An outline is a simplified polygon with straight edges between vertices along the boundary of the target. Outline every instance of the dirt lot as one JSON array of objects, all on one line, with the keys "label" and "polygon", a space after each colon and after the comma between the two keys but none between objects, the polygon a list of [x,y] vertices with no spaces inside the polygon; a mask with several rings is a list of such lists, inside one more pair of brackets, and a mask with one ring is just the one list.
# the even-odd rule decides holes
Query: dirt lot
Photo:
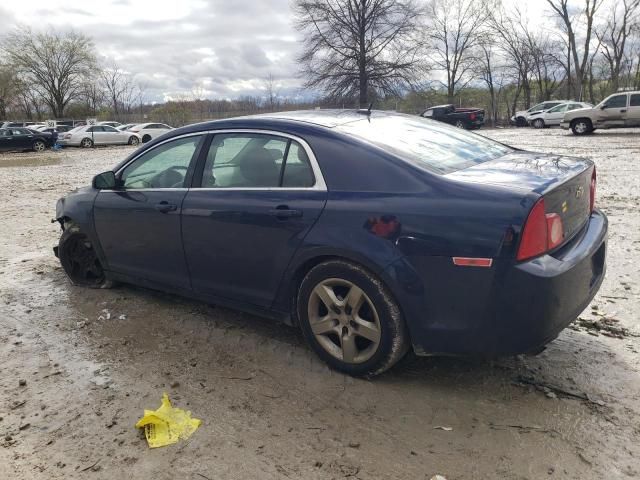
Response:
[{"label": "dirt lot", "polygon": [[[331,372],[307,349],[297,331],[256,317],[127,286],[101,291],[70,287],[51,250],[59,235],[58,225],[51,224],[56,199],[121,160],[130,147],[26,154],[0,154],[0,384],[0,479],[208,479],[283,478],[336,479],[343,478],[428,479],[438,473],[450,479],[611,479],[640,477],[640,339],[634,335],[640,332],[640,130],[603,131],[582,139],[558,130],[485,130],[483,134],[523,148],[591,157],[597,163],[599,178],[597,203],[610,217],[610,236],[607,277],[599,295],[579,319],[540,355],[491,361],[474,359],[407,359],[391,372],[372,381],[357,380]],[[145,408],[157,409],[163,392],[204,422],[188,442],[152,451],[133,426]]]}]

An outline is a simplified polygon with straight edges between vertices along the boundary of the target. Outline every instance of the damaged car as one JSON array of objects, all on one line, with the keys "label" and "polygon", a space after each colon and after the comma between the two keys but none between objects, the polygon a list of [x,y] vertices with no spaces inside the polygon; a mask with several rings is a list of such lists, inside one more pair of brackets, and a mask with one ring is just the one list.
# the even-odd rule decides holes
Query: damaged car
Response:
[{"label": "damaged car", "polygon": [[372,376],[387,370],[412,349],[418,355],[507,355],[538,352],[580,314],[597,292],[605,275],[607,217],[595,207],[596,169],[591,160],[519,150],[466,131],[423,118],[387,112],[359,110],[317,110],[260,115],[202,123],[173,130],[143,146],[113,168],[94,177],[93,182],[58,201],[55,215],[63,230],[55,251],[73,284],[103,289],[121,281],[247,311],[299,327],[311,348],[334,369],[356,376]]}]

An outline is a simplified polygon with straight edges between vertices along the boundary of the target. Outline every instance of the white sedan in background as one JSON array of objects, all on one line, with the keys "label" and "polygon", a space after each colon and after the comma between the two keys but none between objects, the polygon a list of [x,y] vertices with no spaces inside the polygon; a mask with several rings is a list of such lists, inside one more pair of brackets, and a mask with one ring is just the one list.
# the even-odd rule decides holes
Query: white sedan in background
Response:
[{"label": "white sedan in background", "polygon": [[540,113],[533,118],[529,119],[529,124],[535,128],[543,128],[553,126],[560,126],[566,112],[584,108],[593,108],[591,104],[582,102],[568,101]]},{"label": "white sedan in background", "polygon": [[58,144],[65,146],[79,146],[87,148],[97,145],[130,145],[137,146],[141,141],[141,137],[137,134],[129,131],[121,132],[110,126],[104,125],[98,125],[94,126],[85,126],[77,127],[58,137]]},{"label": "white sedan in background", "polygon": [[143,143],[145,143],[173,129],[174,128],[165,124],[155,123],[145,123],[143,124],[138,124],[130,128],[129,131],[136,133],[141,136],[140,137]]}]

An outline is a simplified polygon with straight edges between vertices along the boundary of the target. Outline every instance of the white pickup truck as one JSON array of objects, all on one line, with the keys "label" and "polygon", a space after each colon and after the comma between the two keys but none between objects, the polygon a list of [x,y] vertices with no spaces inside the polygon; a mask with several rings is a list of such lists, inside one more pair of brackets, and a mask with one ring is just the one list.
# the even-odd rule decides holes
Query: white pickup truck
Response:
[{"label": "white pickup truck", "polygon": [[575,135],[580,135],[589,134],[598,129],[623,128],[640,127],[640,91],[633,91],[629,92],[620,92],[609,96],[599,104],[592,108],[586,108],[570,111],[565,114],[560,126],[564,129],[571,129]]}]

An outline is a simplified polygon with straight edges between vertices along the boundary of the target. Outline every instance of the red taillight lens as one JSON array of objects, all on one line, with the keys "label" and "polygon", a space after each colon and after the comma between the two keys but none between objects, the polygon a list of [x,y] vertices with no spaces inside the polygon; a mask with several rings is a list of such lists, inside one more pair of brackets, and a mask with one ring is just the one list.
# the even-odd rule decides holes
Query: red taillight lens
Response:
[{"label": "red taillight lens", "polygon": [[596,182],[596,169],[594,165],[590,186],[590,212],[593,212],[595,205]]},{"label": "red taillight lens", "polygon": [[472,120],[472,121],[476,119],[476,115],[475,113],[471,113],[469,116],[470,120]]},{"label": "red taillight lens", "polygon": [[520,261],[532,258],[543,254],[561,244],[564,239],[564,229],[562,219],[558,213],[546,213],[544,200],[542,197],[534,206],[529,214],[524,226],[517,255],[517,260]]}]

